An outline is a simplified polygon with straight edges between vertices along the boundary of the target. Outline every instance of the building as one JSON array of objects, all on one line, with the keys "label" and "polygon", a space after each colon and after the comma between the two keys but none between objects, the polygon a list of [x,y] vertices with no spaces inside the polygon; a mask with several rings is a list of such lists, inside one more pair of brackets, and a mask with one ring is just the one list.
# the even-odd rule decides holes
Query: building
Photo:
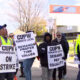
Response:
[{"label": "building", "polygon": [[[64,33],[67,37],[67,38],[71,39],[76,38],[77,34],[80,34],[80,6],[73,6],[65,5],[67,6],[63,5],[50,5],[50,10],[49,17],[53,17],[51,18],[56,19],[56,22],[57,30],[61,32],[62,33]],[[54,29],[54,26],[53,27]]]}]

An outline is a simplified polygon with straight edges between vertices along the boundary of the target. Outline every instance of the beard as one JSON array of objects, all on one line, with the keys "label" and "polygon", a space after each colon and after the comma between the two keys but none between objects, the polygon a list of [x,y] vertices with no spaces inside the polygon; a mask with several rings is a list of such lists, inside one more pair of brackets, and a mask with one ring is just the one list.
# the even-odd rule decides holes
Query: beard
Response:
[{"label": "beard", "polygon": [[57,38],[57,41],[60,42],[61,40],[61,38]]}]

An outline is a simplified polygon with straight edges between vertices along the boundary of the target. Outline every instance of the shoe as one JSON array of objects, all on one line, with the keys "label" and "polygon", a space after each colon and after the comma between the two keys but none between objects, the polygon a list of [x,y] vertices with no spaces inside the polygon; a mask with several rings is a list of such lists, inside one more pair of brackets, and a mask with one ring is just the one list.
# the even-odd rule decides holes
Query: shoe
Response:
[{"label": "shoe", "polygon": [[26,77],[24,75],[20,75],[19,77]]}]

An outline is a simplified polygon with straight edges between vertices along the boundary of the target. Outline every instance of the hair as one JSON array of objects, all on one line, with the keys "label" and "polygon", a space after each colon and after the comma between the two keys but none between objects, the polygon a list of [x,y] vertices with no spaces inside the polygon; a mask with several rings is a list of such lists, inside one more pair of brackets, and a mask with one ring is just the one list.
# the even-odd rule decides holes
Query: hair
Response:
[{"label": "hair", "polygon": [[14,36],[14,35],[15,34],[11,33],[10,32],[9,37]]},{"label": "hair", "polygon": [[61,32],[58,31],[55,33],[61,35]]}]

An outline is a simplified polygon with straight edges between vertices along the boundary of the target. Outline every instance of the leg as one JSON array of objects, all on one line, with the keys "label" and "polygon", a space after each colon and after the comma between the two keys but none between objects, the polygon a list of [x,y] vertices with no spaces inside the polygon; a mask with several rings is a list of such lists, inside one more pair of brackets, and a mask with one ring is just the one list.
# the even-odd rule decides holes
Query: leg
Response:
[{"label": "leg", "polygon": [[52,70],[48,69],[48,80],[52,80]]},{"label": "leg", "polygon": [[46,67],[42,67],[42,80],[48,80],[48,69]]},{"label": "leg", "polygon": [[79,71],[77,76],[77,80],[80,80],[80,64],[79,66]]},{"label": "leg", "polygon": [[16,69],[15,75],[17,75],[18,69]]},{"label": "leg", "polygon": [[23,62],[19,63],[21,64],[20,70],[21,74],[20,77],[24,77],[23,68]]},{"label": "leg", "polygon": [[65,76],[67,72],[66,63],[65,61],[63,68],[63,76]]},{"label": "leg", "polygon": [[29,58],[31,59],[27,59],[23,61],[23,65],[24,69],[23,68],[25,76],[26,80],[31,80],[31,68],[35,58]]},{"label": "leg", "polygon": [[53,69],[53,71],[52,76],[53,80],[56,80],[56,69]]},{"label": "leg", "polygon": [[0,80],[5,80],[5,74],[4,73],[0,73]]},{"label": "leg", "polygon": [[59,80],[63,79],[62,78],[62,72],[63,68],[61,67],[59,67],[58,70],[58,76]]}]

